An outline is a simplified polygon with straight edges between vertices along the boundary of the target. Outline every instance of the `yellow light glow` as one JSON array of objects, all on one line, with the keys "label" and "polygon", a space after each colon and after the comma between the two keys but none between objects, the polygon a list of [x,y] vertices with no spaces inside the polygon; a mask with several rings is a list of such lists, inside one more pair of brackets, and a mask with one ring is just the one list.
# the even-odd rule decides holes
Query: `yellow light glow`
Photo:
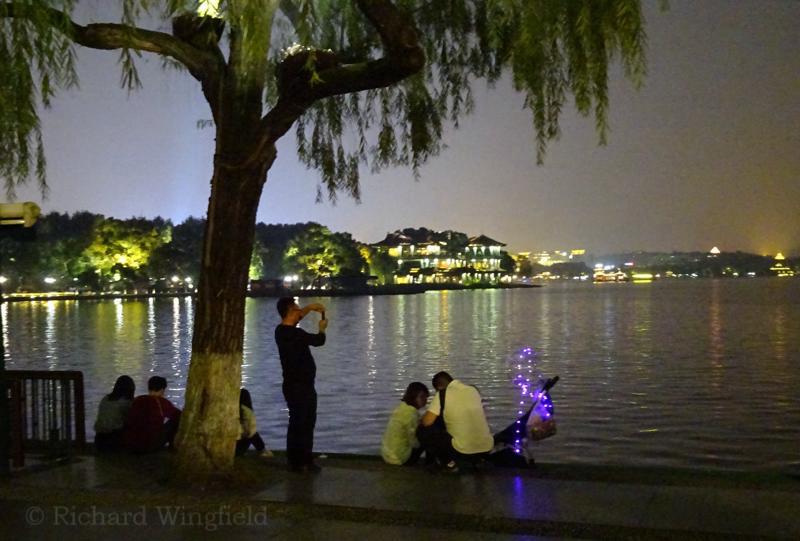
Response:
[{"label": "yellow light glow", "polygon": [[219,0],[200,0],[197,10],[197,14],[204,17],[209,17],[220,18]]}]

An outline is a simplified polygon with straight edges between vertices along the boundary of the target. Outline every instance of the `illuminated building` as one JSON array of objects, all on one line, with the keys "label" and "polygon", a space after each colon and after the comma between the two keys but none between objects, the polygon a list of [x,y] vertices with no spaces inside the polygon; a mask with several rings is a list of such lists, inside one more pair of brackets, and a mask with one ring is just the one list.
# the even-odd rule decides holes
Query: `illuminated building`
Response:
[{"label": "illuminated building", "polygon": [[483,235],[469,238],[462,234],[450,231],[438,233],[421,227],[420,229],[408,229],[387,234],[385,239],[370,246],[380,251],[386,253],[397,261],[397,269],[395,273],[395,283],[442,283],[497,282],[506,277],[506,272],[502,270],[501,264],[506,253],[503,249],[505,244]]},{"label": "illuminated building", "polygon": [[770,267],[770,271],[774,272],[776,276],[781,277],[791,277],[795,276],[794,271],[783,263],[785,260],[785,256],[779,252],[774,259],[775,263]]},{"label": "illuminated building", "polygon": [[573,262],[578,262],[583,261],[586,253],[585,249],[572,249],[570,250],[540,251],[531,254],[530,258],[534,263],[545,266],[551,266],[555,264]]}]

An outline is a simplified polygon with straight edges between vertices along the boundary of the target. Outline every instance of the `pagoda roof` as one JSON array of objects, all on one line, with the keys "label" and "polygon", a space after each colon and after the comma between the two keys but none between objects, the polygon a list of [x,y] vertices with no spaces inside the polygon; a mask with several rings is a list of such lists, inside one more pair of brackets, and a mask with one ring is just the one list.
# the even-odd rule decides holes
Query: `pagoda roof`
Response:
[{"label": "pagoda roof", "polygon": [[405,244],[415,244],[419,245],[432,244],[447,245],[447,238],[445,234],[429,230],[424,228],[414,230],[410,229],[403,231],[399,230],[391,233],[387,233],[386,238],[380,242],[372,244],[372,246],[394,247]]},{"label": "pagoda roof", "polygon": [[381,241],[372,244],[372,246],[385,247],[394,247],[399,246],[405,244],[410,244],[413,242],[411,238],[398,232],[392,233],[387,233],[386,237]]},{"label": "pagoda roof", "polygon": [[506,244],[495,240],[485,235],[481,235],[469,238],[469,245],[490,246],[506,246]]}]

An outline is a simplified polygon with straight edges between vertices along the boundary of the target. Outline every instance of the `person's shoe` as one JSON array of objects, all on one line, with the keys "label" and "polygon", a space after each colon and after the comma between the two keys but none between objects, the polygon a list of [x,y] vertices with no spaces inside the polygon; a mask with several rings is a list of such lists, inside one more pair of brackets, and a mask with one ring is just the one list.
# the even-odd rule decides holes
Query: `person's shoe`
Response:
[{"label": "person's shoe", "polygon": [[268,449],[264,449],[266,450],[261,451],[258,456],[261,458],[266,459],[271,458],[275,455]]},{"label": "person's shoe", "polygon": [[316,464],[312,463],[313,464],[308,464],[303,467],[303,471],[307,473],[309,473],[316,474],[321,472],[322,468]]},{"label": "person's shoe", "polygon": [[291,464],[287,466],[287,471],[294,473],[302,473],[305,471],[303,466],[295,465],[291,465]]},{"label": "person's shoe", "polygon": [[459,473],[459,469],[457,463],[454,461],[450,461],[443,469],[444,472],[450,474],[455,474]]}]

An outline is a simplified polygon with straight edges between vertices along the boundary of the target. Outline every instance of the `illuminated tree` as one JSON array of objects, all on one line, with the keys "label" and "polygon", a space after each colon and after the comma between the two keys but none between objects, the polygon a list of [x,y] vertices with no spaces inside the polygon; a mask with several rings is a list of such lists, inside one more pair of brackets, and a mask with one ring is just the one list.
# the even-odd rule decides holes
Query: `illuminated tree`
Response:
[{"label": "illuminated tree", "polygon": [[155,249],[171,241],[171,230],[167,227],[158,227],[146,220],[123,220],[107,219],[98,223],[94,230],[92,243],[84,250],[83,256],[89,265],[105,282],[130,281],[144,278],[139,271],[146,266]]},{"label": "illuminated tree", "polygon": [[274,279],[283,277],[288,273],[284,266],[284,256],[289,242],[307,228],[318,225],[313,223],[281,224],[268,224],[258,223],[256,227],[255,235],[262,264],[262,277]]},{"label": "illuminated tree", "polygon": [[389,284],[393,283],[395,273],[397,269],[397,261],[387,253],[367,246],[361,246],[361,255],[367,262],[370,274],[376,276],[380,284]]},{"label": "illuminated tree", "polygon": [[[104,218],[84,211],[71,215],[52,212],[39,217],[36,228],[36,242],[24,242],[9,238],[0,239],[0,262],[3,266],[2,273],[11,279],[11,285],[14,289],[19,286],[35,289],[41,286],[41,280],[47,276],[59,279],[59,287],[86,284],[83,274],[87,269],[86,263],[81,257],[84,250],[91,242],[95,224]],[[73,281],[77,276],[80,281]],[[94,279],[94,273],[89,277]]]},{"label": "illuminated tree", "polygon": [[357,244],[348,233],[333,233],[326,227],[316,224],[309,224],[308,228],[303,231],[289,242],[284,257],[284,267],[288,274],[296,274],[301,277],[302,283],[317,286],[321,285],[321,278],[340,276],[350,276],[361,274],[366,266],[366,262],[363,258]]},{"label": "illuminated tree", "polygon": [[257,239],[254,242],[248,274],[249,279],[252,280],[262,279],[264,276],[264,265],[263,260],[264,248]]},{"label": "illuminated tree", "polygon": [[[121,51],[122,82],[131,89],[138,84],[133,58],[140,52],[154,53],[183,68],[200,83],[216,130],[216,146],[184,412],[178,437],[180,471],[197,477],[232,466],[237,428],[235,424],[243,349],[244,303],[258,205],[267,174],[277,157],[276,143],[295,125],[299,159],[322,173],[317,195],[345,193],[359,197],[359,165],[379,169],[394,164],[417,168],[441,150],[442,126],[472,111],[471,83],[480,77],[494,83],[507,70],[532,113],[536,151],[540,158],[548,141],[558,137],[558,117],[570,93],[582,114],[594,113],[602,141],[605,136],[608,66],[618,56],[630,77],[642,75],[644,35],[639,0],[229,0],[225,1],[153,0],[120,0],[122,23],[78,24],[71,19],[75,0],[0,0],[0,173],[11,187],[33,175],[44,183],[45,165],[36,99],[48,105],[56,89],[75,85],[74,46]],[[141,29],[156,7],[172,24],[172,33]]]}]

